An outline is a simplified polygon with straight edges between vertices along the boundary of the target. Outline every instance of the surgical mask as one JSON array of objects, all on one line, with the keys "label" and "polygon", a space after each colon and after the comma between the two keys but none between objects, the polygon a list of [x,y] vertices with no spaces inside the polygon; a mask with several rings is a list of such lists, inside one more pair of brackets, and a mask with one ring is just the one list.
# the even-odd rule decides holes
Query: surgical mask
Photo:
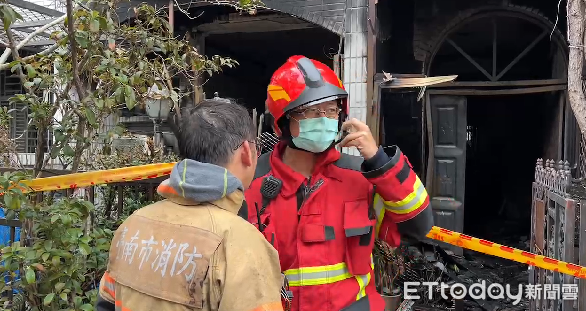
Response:
[{"label": "surgical mask", "polygon": [[338,133],[338,120],[325,117],[318,118],[304,119],[299,121],[299,136],[292,139],[293,144],[301,149],[314,153],[320,153],[327,149],[334,141]]}]

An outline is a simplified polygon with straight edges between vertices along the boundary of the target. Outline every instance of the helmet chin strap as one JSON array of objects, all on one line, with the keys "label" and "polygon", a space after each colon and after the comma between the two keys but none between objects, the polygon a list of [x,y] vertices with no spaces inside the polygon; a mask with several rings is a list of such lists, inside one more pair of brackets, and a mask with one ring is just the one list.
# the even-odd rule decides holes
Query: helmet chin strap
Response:
[{"label": "helmet chin strap", "polygon": [[290,134],[281,138],[286,141],[288,147],[292,148],[293,149],[302,151],[309,152],[309,151],[302,149],[298,147],[294,144],[292,140],[292,136]]}]

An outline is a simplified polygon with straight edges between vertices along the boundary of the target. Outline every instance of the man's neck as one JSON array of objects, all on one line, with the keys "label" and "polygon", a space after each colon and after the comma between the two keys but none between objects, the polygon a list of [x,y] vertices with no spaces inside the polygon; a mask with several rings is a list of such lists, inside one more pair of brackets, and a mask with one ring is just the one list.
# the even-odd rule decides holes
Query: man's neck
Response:
[{"label": "man's neck", "polygon": [[290,167],[292,170],[301,174],[308,178],[312,175],[313,169],[316,161],[317,155],[313,153],[301,150],[294,149],[287,146],[282,157],[283,163]]}]

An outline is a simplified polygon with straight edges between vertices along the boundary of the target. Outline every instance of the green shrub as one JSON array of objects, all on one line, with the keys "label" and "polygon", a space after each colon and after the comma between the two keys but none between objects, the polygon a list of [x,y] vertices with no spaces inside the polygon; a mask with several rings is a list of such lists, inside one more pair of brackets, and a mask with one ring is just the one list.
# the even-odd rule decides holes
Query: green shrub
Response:
[{"label": "green shrub", "polygon": [[[6,307],[9,303],[6,291],[15,290],[21,293],[30,310],[93,310],[99,281],[106,268],[110,243],[113,234],[112,230],[99,228],[86,229],[84,225],[94,208],[91,203],[75,198],[64,198],[50,205],[42,204],[31,204],[19,189],[13,188],[1,197],[7,212],[7,218],[17,218],[24,221],[21,233],[21,242],[2,248],[2,258],[5,264],[0,267],[0,273],[11,275],[14,280],[11,285],[5,285],[2,291],[4,295],[0,300]],[[0,184],[5,190],[10,181],[19,181],[23,178],[17,174],[5,174],[0,179]],[[20,270],[20,278],[15,277]]]}]

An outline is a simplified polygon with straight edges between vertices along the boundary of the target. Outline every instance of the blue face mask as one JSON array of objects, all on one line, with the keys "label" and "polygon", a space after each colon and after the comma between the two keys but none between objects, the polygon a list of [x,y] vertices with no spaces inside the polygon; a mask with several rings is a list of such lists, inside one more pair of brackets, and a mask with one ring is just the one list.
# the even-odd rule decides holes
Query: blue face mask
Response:
[{"label": "blue face mask", "polygon": [[293,144],[301,149],[314,153],[320,153],[327,149],[334,141],[338,133],[338,120],[325,117],[319,117],[321,118],[304,119],[299,121],[299,136],[292,139]]}]

